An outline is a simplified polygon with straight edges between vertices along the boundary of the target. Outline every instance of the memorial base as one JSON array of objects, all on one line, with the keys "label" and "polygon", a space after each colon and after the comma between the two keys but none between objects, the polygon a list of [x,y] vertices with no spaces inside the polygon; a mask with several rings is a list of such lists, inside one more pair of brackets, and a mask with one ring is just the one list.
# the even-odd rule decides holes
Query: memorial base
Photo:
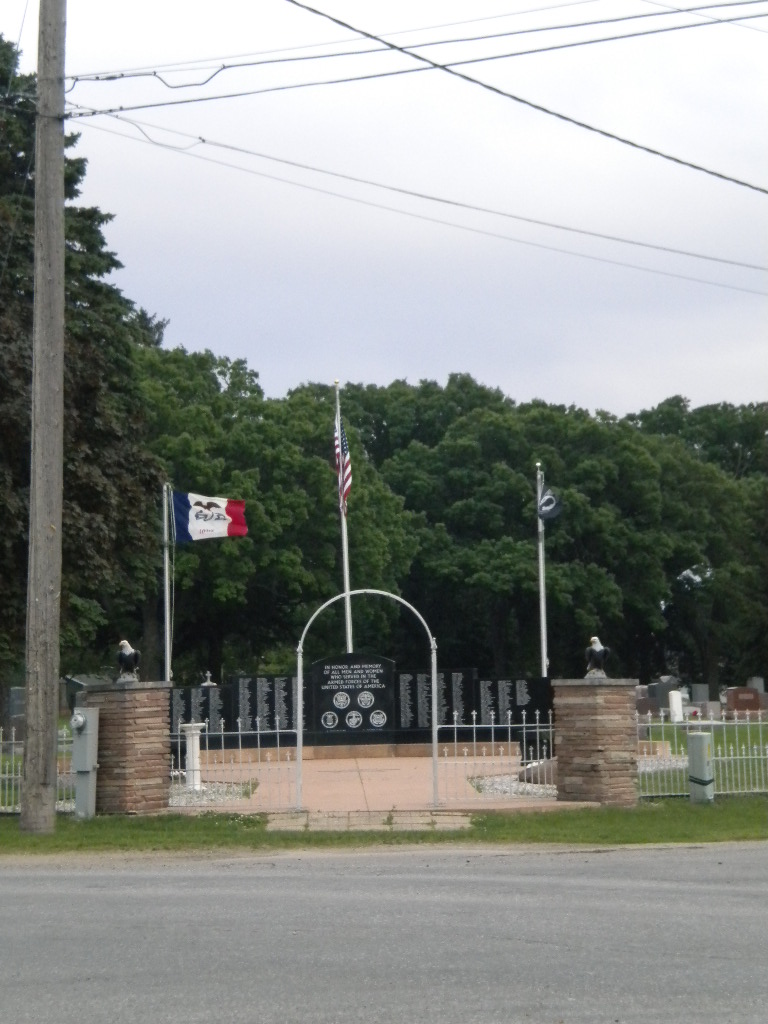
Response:
[{"label": "memorial base", "polygon": [[377,758],[420,757],[430,757],[432,752],[431,744],[338,744],[330,746],[304,746],[303,751],[303,757],[308,760],[351,759]]}]

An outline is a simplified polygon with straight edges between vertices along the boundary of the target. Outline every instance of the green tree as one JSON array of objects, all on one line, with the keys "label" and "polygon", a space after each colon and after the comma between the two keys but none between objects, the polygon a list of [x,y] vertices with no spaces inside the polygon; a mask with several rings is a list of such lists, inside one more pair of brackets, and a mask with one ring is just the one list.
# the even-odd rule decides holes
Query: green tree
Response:
[{"label": "green tree", "polygon": [[[140,352],[144,401],[151,423],[151,446],[177,490],[245,499],[249,536],[235,541],[178,546],[176,550],[174,660],[177,678],[194,679],[207,668],[217,676],[234,669],[289,671],[295,666],[295,647],[306,620],[320,603],[342,590],[336,479],[332,465],[333,393],[327,387],[300,388],[281,401],[264,400],[256,374],[241,361],[148,346]],[[368,464],[353,429],[349,430],[355,476],[348,520],[353,585],[397,590],[399,574],[406,572],[414,546],[402,505]],[[355,604],[356,650],[379,648],[392,624],[392,612],[370,603]],[[334,607],[311,634],[307,654],[318,657],[343,648],[343,629],[339,631],[338,610]]]},{"label": "green tree", "polygon": [[[134,381],[133,344],[143,329],[132,304],[105,279],[120,263],[106,247],[102,229],[109,218],[96,209],[74,205],[85,170],[85,160],[69,158],[66,165],[66,267],[64,479],[62,627],[62,668],[65,672],[97,667],[116,645],[115,630],[136,629],[135,609],[144,594],[156,587],[157,552],[144,528],[159,469],[142,447],[143,418]],[[17,53],[12,45],[0,38],[0,80],[13,83],[0,114],[0,221],[3,243],[0,259],[0,508],[5,526],[0,555],[4,592],[0,615],[0,659],[17,666],[23,659],[27,554],[34,214],[33,146],[34,140],[34,77],[16,75]]]}]

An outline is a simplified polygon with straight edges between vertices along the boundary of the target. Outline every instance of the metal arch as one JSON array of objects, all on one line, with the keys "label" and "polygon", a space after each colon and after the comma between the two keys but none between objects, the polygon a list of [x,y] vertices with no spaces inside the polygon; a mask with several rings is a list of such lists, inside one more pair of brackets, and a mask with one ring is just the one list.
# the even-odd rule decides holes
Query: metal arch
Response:
[{"label": "metal arch", "polygon": [[431,656],[432,757],[433,793],[433,805],[438,807],[438,776],[437,733],[438,720],[437,707],[437,643],[423,616],[408,601],[397,595],[386,591],[365,588],[338,594],[326,601],[310,617],[301,635],[297,648],[297,781],[296,789],[297,809],[301,809],[302,801],[303,721],[303,645],[309,629],[322,612],[338,601],[348,596],[370,595],[386,597],[399,603],[410,610],[422,625],[429,639]]},{"label": "metal arch", "polygon": [[[431,647],[436,647],[436,641],[423,617],[414,606],[398,595],[377,589],[358,589],[349,592],[349,596],[368,594],[386,597],[399,602],[410,610],[422,624],[428,636]],[[298,644],[297,651],[303,651],[303,644],[310,627],[318,616],[331,605],[345,597],[345,593],[341,593],[328,600],[315,611],[307,622]]]}]

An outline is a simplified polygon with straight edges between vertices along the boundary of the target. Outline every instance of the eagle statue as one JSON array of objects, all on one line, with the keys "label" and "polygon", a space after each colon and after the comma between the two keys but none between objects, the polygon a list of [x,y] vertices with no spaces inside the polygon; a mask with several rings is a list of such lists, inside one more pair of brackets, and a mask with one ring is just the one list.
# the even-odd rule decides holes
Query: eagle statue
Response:
[{"label": "eagle statue", "polygon": [[140,660],[140,651],[132,648],[130,644],[127,640],[120,640],[118,647],[118,653],[117,658],[121,676],[136,676],[138,667]]},{"label": "eagle statue", "polygon": [[585,653],[587,664],[587,675],[594,674],[605,675],[605,663],[610,654],[610,649],[602,645],[598,637],[594,636],[590,638],[590,646],[586,649]]}]

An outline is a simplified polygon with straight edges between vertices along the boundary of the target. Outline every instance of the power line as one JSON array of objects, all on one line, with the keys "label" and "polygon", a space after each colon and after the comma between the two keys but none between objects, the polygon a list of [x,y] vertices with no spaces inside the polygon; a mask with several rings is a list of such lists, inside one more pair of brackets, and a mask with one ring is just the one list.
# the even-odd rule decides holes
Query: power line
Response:
[{"label": "power line", "polygon": [[[130,139],[144,144],[160,146],[185,156],[259,177],[348,201],[364,206],[389,212],[487,237],[602,263],[662,276],[763,296],[768,295],[765,291],[648,267],[610,258],[597,256],[511,236],[485,229],[464,225],[423,214],[395,208],[382,203],[347,195],[314,185],[295,181],[261,171],[194,153],[187,149],[164,146],[146,137],[142,139]],[[130,138],[95,124],[90,124],[97,130]]]},{"label": "power line", "polygon": [[[696,11],[696,8],[689,9],[676,7],[671,5],[658,2],[655,0],[641,0],[641,2],[657,7],[662,7],[669,11],[677,13],[684,13]],[[750,25],[742,25],[739,23],[742,19],[738,19],[734,22],[727,22],[738,27],[755,31],[765,34],[766,30]],[[712,18],[709,20],[720,21],[721,19]],[[701,17],[708,17],[705,15],[698,15]],[[756,1],[761,3],[761,0]]]},{"label": "power line", "polygon": [[[648,148],[561,115],[465,75],[450,70],[456,67],[473,63],[482,63],[562,49],[632,38],[674,30],[705,27],[723,22],[706,22],[693,25],[685,25],[664,29],[569,43],[439,64],[423,58],[425,65],[398,69],[393,71],[373,72],[361,75],[351,75],[307,82],[290,83],[201,97],[194,96],[179,100],[150,102],[106,108],[89,108],[78,111],[70,111],[69,116],[73,118],[89,117],[98,114],[108,115],[127,112],[247,97],[277,92],[329,85],[345,84],[434,70],[446,70],[462,78],[547,113],[622,142],[720,177],[725,176],[679,159]],[[285,58],[278,61],[246,62],[240,65],[229,65],[218,68],[203,82],[175,85],[169,83],[156,71],[145,71],[133,76],[124,76],[120,73],[111,73],[97,80],[120,80],[124,77],[151,77],[172,89],[201,87],[209,82],[220,72],[237,68],[261,66],[265,64],[292,62],[294,58]],[[387,45],[375,49],[340,52],[306,58],[295,58],[298,61],[391,52]],[[421,59],[419,55],[407,50],[393,47],[403,54]],[[735,183],[762,190],[733,178],[726,178]],[[750,3],[764,3],[768,0],[741,0]],[[87,80],[81,78],[74,82],[72,88],[80,81]],[[752,17],[768,17],[762,14]]]},{"label": "power line", "polygon": [[[767,266],[719,257],[575,227],[486,207],[432,194],[406,188],[269,154],[228,143],[221,142],[200,136],[111,114],[116,120],[137,128],[149,142],[161,147],[185,152],[198,145],[203,145],[261,159],[299,169],[443,205],[518,221],[529,224],[586,236],[606,241],[636,246],[665,253],[758,271],[768,271]],[[191,140],[191,145],[186,147],[170,146],[148,136],[145,127]]]},{"label": "power line", "polygon": [[[474,63],[478,60],[442,65],[412,51],[360,29],[296,0],[286,0],[286,2],[315,14],[381,44],[391,50],[416,59],[423,63],[426,67],[400,69],[390,72],[371,73],[366,75],[329,79],[320,82],[288,84],[207,97],[192,97],[181,100],[125,105],[97,110],[70,111],[68,116],[72,118],[89,117],[99,113],[110,114],[172,106],[237,98],[306,87],[310,85],[329,85],[413,73],[427,69],[442,70],[458,78],[547,115],[649,154],[722,180],[766,194],[768,189],[626,138],[561,113],[455,70],[459,63]],[[706,22],[692,27],[703,27],[712,23]],[[486,57],[481,60],[499,59]]]},{"label": "power line", "polygon": [[366,38],[383,43],[394,50],[423,62],[436,69],[442,70],[453,76],[538,111],[636,149],[714,177],[768,195],[768,189],[742,180],[671,155],[628,139],[520,97],[493,85],[471,77],[448,66],[435,63],[428,58],[403,48],[398,45],[352,25],[304,3],[299,0],[285,0],[286,3],[326,19]]},{"label": "power line", "polygon": [[[426,32],[435,29],[448,29],[461,25],[475,25],[481,22],[494,22],[505,17],[518,17],[524,14],[535,14],[564,7],[578,7],[597,2],[599,0],[573,0],[575,2],[550,4],[546,7],[532,7],[527,10],[511,11],[505,14],[489,14],[484,17],[465,18],[459,22],[445,22],[438,25],[426,25],[416,29],[400,29],[395,32],[387,32],[387,36],[406,36],[416,32]],[[272,53],[286,53],[286,46],[277,49],[260,50],[255,53],[243,54],[230,54],[225,57],[216,57],[198,58],[194,60],[181,60],[154,69],[167,71],[210,62],[212,60],[230,60],[239,59],[244,56],[262,56]],[[324,43],[308,43],[303,46],[291,46],[289,52],[294,53],[300,50],[312,50],[322,46],[338,46],[348,41],[345,39],[334,39]],[[92,72],[85,75],[76,76],[82,80],[91,79],[103,74],[115,74],[115,72]],[[137,68],[123,69],[124,74],[135,72],[150,72],[154,68],[145,66]],[[753,2],[760,3],[766,0],[741,0],[745,3]]]},{"label": "power line", "polygon": [[[623,41],[648,36],[725,24],[736,21],[740,22],[752,18],[763,18],[768,17],[768,12],[752,15],[745,15],[735,19],[721,19],[704,21],[691,25],[668,26],[596,39],[575,41],[510,53],[482,57],[449,62],[441,67],[448,69],[475,63],[483,63],[515,57],[531,55],[565,49],[597,44],[614,41]],[[764,0],[751,0],[751,2],[764,2]],[[421,43],[415,48],[421,48]],[[637,16],[646,17],[650,15]]]},{"label": "power line", "polygon": [[[67,76],[73,84],[70,89],[80,82],[122,80],[137,77],[154,77],[170,88],[197,87],[207,84],[217,75],[224,71],[275,64],[320,60],[336,57],[359,56],[389,51],[382,42],[376,49],[348,50],[315,55],[274,57],[266,60],[252,60],[220,65],[211,69],[212,74],[202,81],[177,85],[165,81],[161,72],[166,72],[200,62],[184,62],[178,65],[163,65],[156,68],[142,68],[125,71],[114,71]],[[410,44],[415,49],[463,43],[485,41],[513,36],[553,32],[661,17],[673,17],[678,14],[691,13],[727,7],[737,7],[765,4],[768,0],[729,0],[723,3],[705,5],[689,8],[670,8],[660,11],[578,22],[511,30],[503,32],[422,42]],[[572,42],[565,46],[579,46],[625,39],[661,31],[671,31],[702,27],[709,24],[722,24],[754,18],[768,17],[766,14],[746,15],[731,19],[711,19],[703,24],[679,25],[664,29]],[[493,60],[545,52],[560,47],[544,47],[483,58],[477,60]],[[389,34],[394,35],[410,34],[425,29],[413,29]],[[268,56],[273,53],[285,53],[284,50],[273,50],[251,56]],[[455,66],[472,61],[450,62],[445,66]],[[335,44],[323,44],[312,44],[310,48]],[[197,70],[207,70],[204,66]],[[510,16],[502,15],[493,18]]]}]

